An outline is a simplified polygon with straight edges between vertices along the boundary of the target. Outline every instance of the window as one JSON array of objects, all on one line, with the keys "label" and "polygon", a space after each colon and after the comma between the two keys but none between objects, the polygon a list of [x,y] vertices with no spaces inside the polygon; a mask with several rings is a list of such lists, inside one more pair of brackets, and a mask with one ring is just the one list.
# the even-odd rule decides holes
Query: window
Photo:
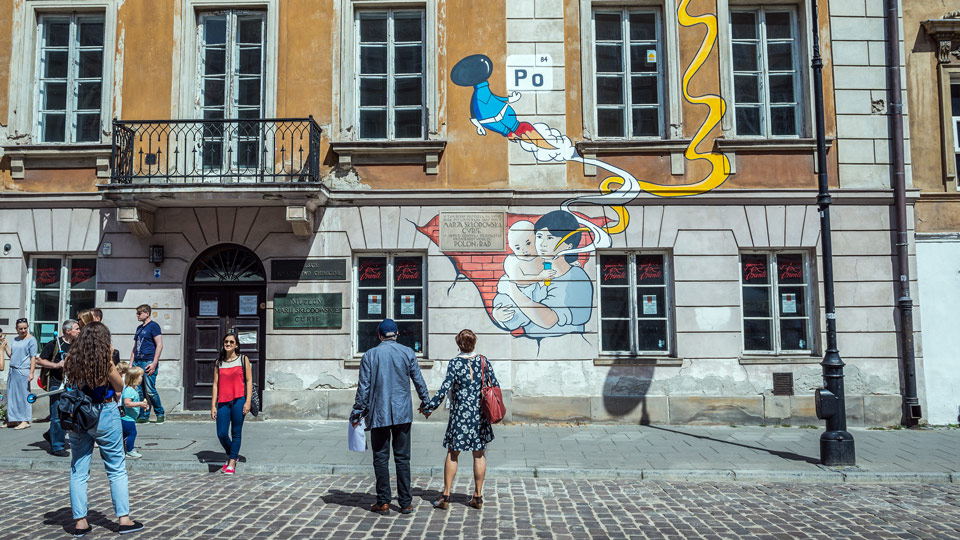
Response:
[{"label": "window", "polygon": [[738,136],[798,136],[801,131],[801,111],[800,102],[801,90],[799,29],[796,9],[787,7],[762,7],[750,9],[731,10],[730,19],[735,111],[735,131]]},{"label": "window", "polygon": [[356,93],[359,97],[358,120],[360,139],[423,139],[425,135],[424,96],[425,60],[424,10],[389,10],[385,11],[356,11],[357,59],[358,72]]},{"label": "window", "polygon": [[664,74],[666,60],[663,55],[664,47],[659,10],[627,10],[607,11],[594,11],[594,27],[596,94],[596,112],[597,134],[602,137],[663,137],[665,124],[663,97],[665,93]]},{"label": "window", "polygon": [[744,350],[749,352],[772,353],[797,352],[812,352],[811,337],[812,333],[811,302],[812,292],[808,256],[804,253],[741,253]]},{"label": "window", "polygon": [[960,171],[960,81],[953,81],[951,84],[951,102],[952,126],[954,137],[954,157],[956,165],[956,171]]},{"label": "window", "polygon": [[[200,67],[199,96],[198,102],[204,120],[235,119],[263,119],[266,17],[264,13],[234,10],[200,15],[198,20],[200,41],[198,63]],[[203,168],[217,170],[256,169],[260,164],[261,142],[260,124],[256,122],[210,123],[204,125],[202,156]]]},{"label": "window", "polygon": [[600,272],[600,314],[601,350],[605,353],[642,354],[646,353],[665,354],[671,350],[670,330],[670,298],[665,257],[661,254],[605,254],[599,254]]},{"label": "window", "polygon": [[100,142],[101,134],[101,113],[104,54],[104,17],[93,15],[47,15],[39,17],[37,59],[38,88],[37,103],[37,124],[42,142],[59,143]]},{"label": "window", "polygon": [[95,306],[97,258],[93,257],[54,257],[34,257],[30,262],[31,287],[30,294],[30,321],[33,325],[32,332],[41,344],[53,340],[53,333],[58,330],[61,322],[67,318],[75,318],[78,312]]},{"label": "window", "polygon": [[357,310],[357,353],[363,353],[379,344],[377,327],[385,317],[396,320],[399,330],[398,342],[411,347],[419,356],[425,352],[425,332],[424,325],[426,305],[425,298],[424,259],[422,255],[405,255],[363,255],[356,258]]}]

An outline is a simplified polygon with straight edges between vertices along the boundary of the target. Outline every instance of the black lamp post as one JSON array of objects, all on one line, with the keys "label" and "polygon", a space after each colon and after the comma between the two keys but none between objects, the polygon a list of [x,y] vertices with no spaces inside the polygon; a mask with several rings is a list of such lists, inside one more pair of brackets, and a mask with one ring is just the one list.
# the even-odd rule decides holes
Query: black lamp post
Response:
[{"label": "black lamp post", "polygon": [[837,344],[831,232],[829,207],[831,203],[828,182],[822,76],[823,64],[820,49],[819,21],[817,0],[812,1],[813,56],[812,61],[817,147],[818,179],[819,194],[817,200],[820,212],[824,299],[826,315],[826,352],[821,364],[825,388],[818,389],[815,396],[817,417],[826,421],[826,429],[820,440],[820,454],[822,464],[830,466],[855,466],[855,448],[853,436],[846,429],[846,422],[843,377],[844,364],[840,356]]}]

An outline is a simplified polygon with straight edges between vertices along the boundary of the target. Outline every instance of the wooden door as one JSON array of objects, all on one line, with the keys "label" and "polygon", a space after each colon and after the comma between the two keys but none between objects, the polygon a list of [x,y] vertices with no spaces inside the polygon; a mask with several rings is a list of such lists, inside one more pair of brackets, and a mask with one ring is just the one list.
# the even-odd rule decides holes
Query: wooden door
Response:
[{"label": "wooden door", "polygon": [[184,381],[186,410],[209,410],[212,396],[213,371],[222,345],[222,339],[227,332],[236,332],[240,343],[240,352],[250,358],[254,380],[263,388],[263,371],[260,364],[264,343],[265,316],[261,307],[265,300],[265,286],[219,284],[188,287],[188,306],[186,335]]}]

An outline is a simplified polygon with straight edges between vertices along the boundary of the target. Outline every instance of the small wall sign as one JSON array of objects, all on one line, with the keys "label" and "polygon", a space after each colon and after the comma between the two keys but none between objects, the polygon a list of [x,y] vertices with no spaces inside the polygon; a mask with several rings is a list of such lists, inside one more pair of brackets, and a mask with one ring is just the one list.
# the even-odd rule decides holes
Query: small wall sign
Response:
[{"label": "small wall sign", "polygon": [[300,259],[279,259],[271,261],[271,280],[276,281],[341,281],[347,279],[347,260],[342,258],[332,259],[312,259],[302,258]]},{"label": "small wall sign", "polygon": [[342,293],[324,293],[298,294],[291,293],[274,295],[273,320],[273,329],[290,328],[342,328]]}]

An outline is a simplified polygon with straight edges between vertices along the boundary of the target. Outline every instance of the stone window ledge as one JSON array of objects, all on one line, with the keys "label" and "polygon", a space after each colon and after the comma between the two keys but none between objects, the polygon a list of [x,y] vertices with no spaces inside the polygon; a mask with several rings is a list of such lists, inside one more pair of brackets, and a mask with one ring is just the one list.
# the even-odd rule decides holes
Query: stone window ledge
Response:
[{"label": "stone window ledge", "polygon": [[[359,357],[349,359],[345,360],[344,365],[344,369],[359,369],[361,362],[361,358]],[[419,366],[423,369],[432,369],[436,361],[434,360],[418,357],[418,362]]]},{"label": "stone window ledge", "polygon": [[[661,139],[606,139],[577,141],[576,146],[578,151],[584,158],[597,159],[600,155],[631,154],[669,154],[671,159],[671,173],[677,175],[684,174],[685,163],[683,155],[691,140],[687,139]],[[596,176],[598,170],[594,165],[585,163],[583,167],[585,176]]]},{"label": "stone window ledge", "polygon": [[424,163],[425,173],[433,175],[438,174],[439,155],[444,151],[447,140],[413,140],[377,141],[331,141],[331,148],[337,154],[339,166],[345,169],[357,164],[386,164],[409,163]]},{"label": "stone window ledge", "polygon": [[683,365],[683,358],[676,357],[654,356],[624,356],[606,355],[596,358],[593,362],[595,366],[658,366],[669,367],[673,366],[678,367]]},{"label": "stone window ledge", "polygon": [[[718,138],[714,140],[714,148],[727,156],[730,163],[730,174],[736,174],[736,153],[752,153],[774,154],[792,152],[808,153],[813,159],[814,172],[819,172],[816,156],[817,146],[817,140],[813,138]],[[835,138],[829,136],[826,140],[826,148],[828,152],[832,148]]]},{"label": "stone window ledge", "polygon": [[96,174],[98,178],[110,178],[111,144],[63,144],[19,145],[3,146],[4,155],[11,159],[11,175],[14,180],[24,179],[26,169],[96,168]]},{"label": "stone window ledge", "polygon": [[784,355],[744,355],[739,358],[739,363],[743,365],[758,365],[797,364],[818,364],[822,361],[822,357],[818,356]]}]

